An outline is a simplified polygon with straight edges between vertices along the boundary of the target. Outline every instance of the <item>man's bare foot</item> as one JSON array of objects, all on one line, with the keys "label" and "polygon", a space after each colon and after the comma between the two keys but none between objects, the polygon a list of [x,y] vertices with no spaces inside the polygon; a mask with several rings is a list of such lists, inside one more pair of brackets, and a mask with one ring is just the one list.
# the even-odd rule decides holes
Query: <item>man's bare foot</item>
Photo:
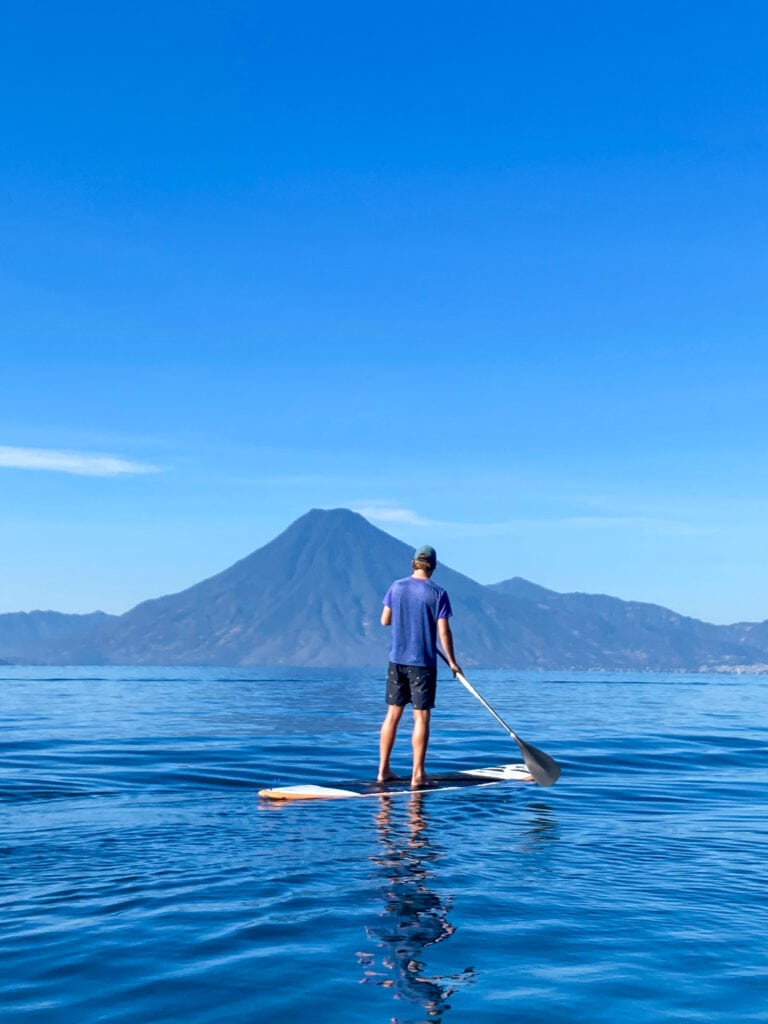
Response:
[{"label": "man's bare foot", "polygon": [[411,782],[411,788],[422,788],[428,786],[430,782],[429,778],[425,776],[416,777],[412,775]]},{"label": "man's bare foot", "polygon": [[395,773],[390,772],[385,774],[379,774],[376,781],[379,782],[383,782],[396,781],[400,779]]}]

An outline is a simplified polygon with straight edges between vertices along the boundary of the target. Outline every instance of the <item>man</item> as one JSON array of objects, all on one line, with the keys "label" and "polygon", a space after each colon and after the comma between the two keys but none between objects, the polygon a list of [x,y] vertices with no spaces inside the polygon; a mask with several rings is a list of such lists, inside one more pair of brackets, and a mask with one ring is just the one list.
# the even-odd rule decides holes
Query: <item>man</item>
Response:
[{"label": "man", "polygon": [[462,671],[454,659],[453,640],[449,622],[452,610],[447,592],[430,579],[436,567],[436,551],[426,544],[414,553],[411,576],[393,582],[384,598],[381,622],[383,626],[392,626],[392,639],[386,687],[386,701],[389,707],[380,732],[380,758],[378,780],[383,782],[396,777],[390,767],[390,759],[399,723],[406,705],[413,703],[413,730],[412,737],[413,759],[411,786],[422,786],[425,782],[425,758],[428,745],[431,709],[435,706],[437,670],[436,639],[438,635],[453,674]]}]

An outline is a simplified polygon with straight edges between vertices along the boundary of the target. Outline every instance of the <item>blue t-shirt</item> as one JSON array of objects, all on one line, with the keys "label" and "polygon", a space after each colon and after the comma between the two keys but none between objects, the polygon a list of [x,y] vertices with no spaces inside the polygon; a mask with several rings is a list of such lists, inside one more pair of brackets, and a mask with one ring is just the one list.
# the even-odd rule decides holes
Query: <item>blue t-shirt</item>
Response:
[{"label": "blue t-shirt", "polygon": [[390,660],[396,664],[435,667],[436,663],[436,625],[438,619],[451,617],[452,609],[447,592],[431,580],[415,578],[411,576],[394,581],[384,597],[383,604],[392,609],[392,631]]}]

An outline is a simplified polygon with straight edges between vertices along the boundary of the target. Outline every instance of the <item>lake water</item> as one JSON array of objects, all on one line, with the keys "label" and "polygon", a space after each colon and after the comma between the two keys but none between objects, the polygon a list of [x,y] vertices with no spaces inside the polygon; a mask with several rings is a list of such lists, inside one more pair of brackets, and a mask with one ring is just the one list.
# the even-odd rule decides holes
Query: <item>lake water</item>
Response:
[{"label": "lake water", "polygon": [[[0,931],[0,1009],[4,1022],[76,1022],[234,1022],[536,1024],[768,1022],[768,926],[766,874],[768,678],[470,672],[470,679],[513,728],[563,763],[563,777],[552,790],[520,783],[398,797],[267,805],[256,794],[265,785],[369,777],[375,768],[378,724],[384,709],[381,673],[317,670],[2,668],[0,672],[2,927]],[[448,675],[441,679],[428,765],[432,771],[519,761],[516,747],[491,716]],[[392,762],[404,773],[409,769],[409,711]]]}]

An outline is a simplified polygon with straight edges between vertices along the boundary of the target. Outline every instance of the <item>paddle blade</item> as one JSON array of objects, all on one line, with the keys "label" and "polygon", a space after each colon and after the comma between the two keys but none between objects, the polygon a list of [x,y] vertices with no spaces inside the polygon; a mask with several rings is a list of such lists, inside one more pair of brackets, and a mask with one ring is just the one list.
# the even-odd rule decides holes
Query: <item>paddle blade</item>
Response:
[{"label": "paddle blade", "polygon": [[525,742],[516,735],[510,731],[521,752],[526,767],[536,782],[543,787],[553,786],[561,775],[561,767],[551,756],[532,745]]}]

